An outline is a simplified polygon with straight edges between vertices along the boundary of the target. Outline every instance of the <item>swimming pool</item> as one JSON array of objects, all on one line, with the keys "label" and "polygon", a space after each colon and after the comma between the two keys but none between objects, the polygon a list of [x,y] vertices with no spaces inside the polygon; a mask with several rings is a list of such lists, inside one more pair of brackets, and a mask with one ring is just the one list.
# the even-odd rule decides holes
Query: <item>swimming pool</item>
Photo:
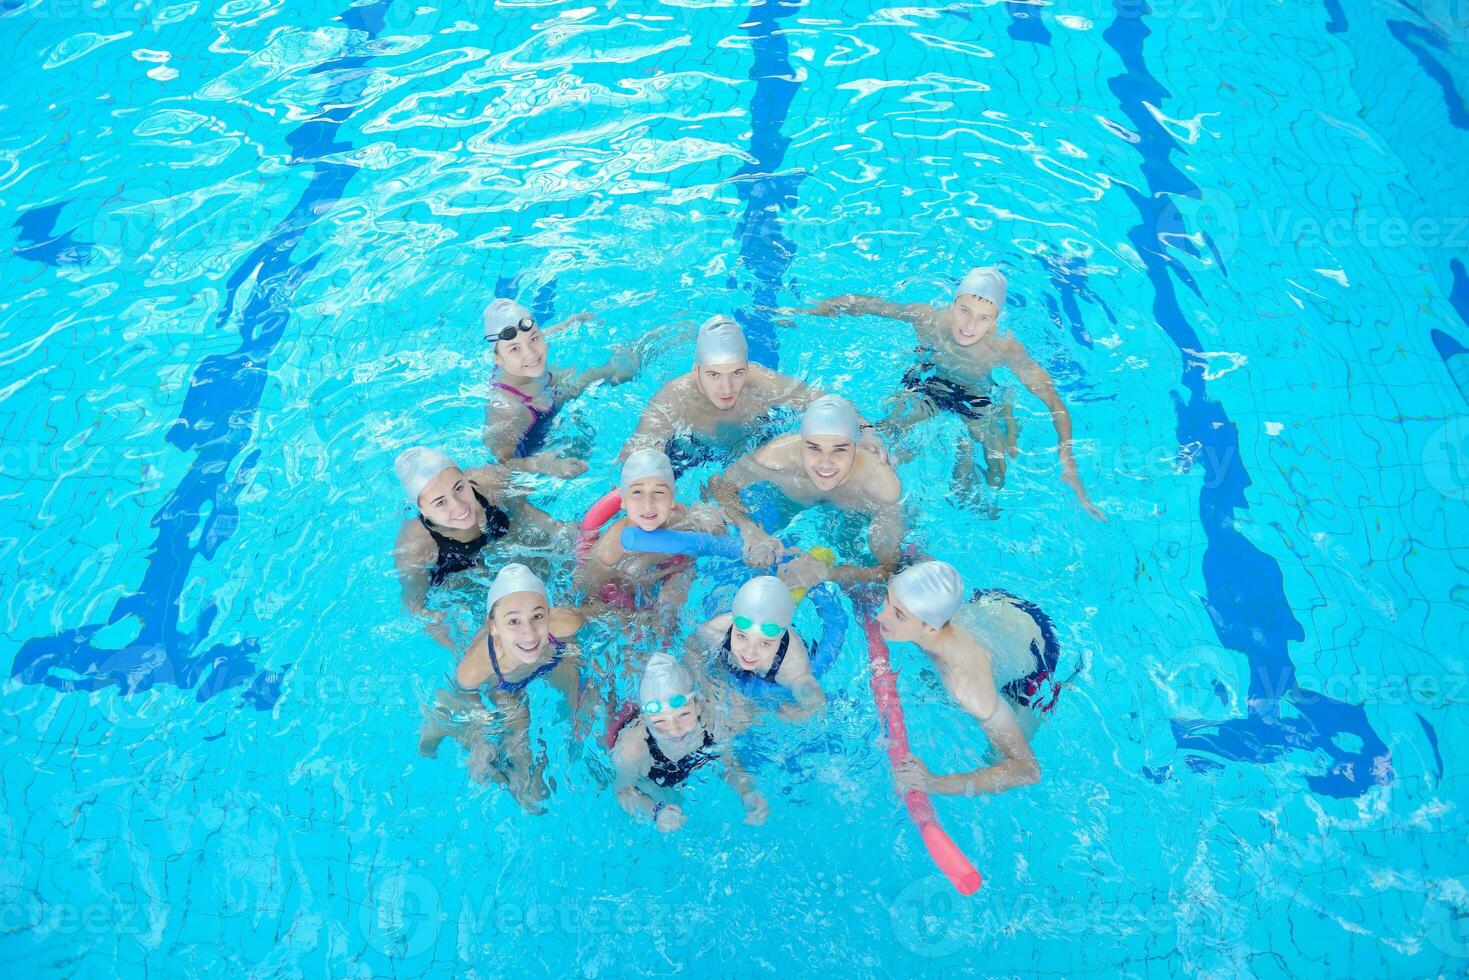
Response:
[{"label": "swimming pool", "polygon": [[[754,973],[845,968],[863,976],[914,972],[1409,975],[1461,972],[1469,958],[1469,854],[1452,763],[1464,741],[1469,583],[1461,568],[1466,492],[1469,207],[1453,164],[1469,153],[1464,11],[1452,4],[1002,3],[934,9],[772,5],[373,4],[341,9],[267,1],[90,5],[10,1],[0,19],[13,56],[0,133],[0,198],[11,233],[1,307],[5,633],[14,658],[5,694],[4,955],[24,973],[189,973],[215,966],[261,974]],[[400,610],[389,550],[403,507],[391,458],[419,441],[473,454],[489,375],[476,320],[489,296],[515,294],[547,318],[590,309],[603,317],[555,343],[552,360],[585,365],[656,326],[669,338],[637,383],[590,393],[558,422],[557,440],[590,445],[595,476],[537,499],[559,517],[576,517],[601,493],[642,402],[688,357],[678,326],[732,308],[778,362],[879,412],[911,358],[911,335],[874,319],[783,326],[766,310],[852,290],[941,302],[967,267],[987,262],[1011,276],[1010,326],[1051,370],[1073,410],[1083,477],[1111,522],[1093,525],[1059,482],[1040,404],[1019,399],[1026,426],[1006,490],[977,509],[949,499],[946,461],[927,452],[902,469],[923,543],[973,581],[1037,601],[1057,625],[1071,682],[1036,742],[1043,782],[990,799],[939,801],[945,825],[987,876],[976,896],[960,900],[932,870],[892,791],[855,633],[828,678],[828,724],[770,736],[757,771],[774,810],[764,828],[744,828],[729,794],[706,787],[684,833],[666,838],[627,820],[591,770],[548,739],[557,788],[547,817],[526,818],[504,793],[471,787],[453,745],[427,760],[415,753],[420,709],[451,664]],[[915,746],[937,766],[974,765],[981,747],[914,649],[894,648]],[[959,429],[933,421],[924,445],[952,445]]]}]

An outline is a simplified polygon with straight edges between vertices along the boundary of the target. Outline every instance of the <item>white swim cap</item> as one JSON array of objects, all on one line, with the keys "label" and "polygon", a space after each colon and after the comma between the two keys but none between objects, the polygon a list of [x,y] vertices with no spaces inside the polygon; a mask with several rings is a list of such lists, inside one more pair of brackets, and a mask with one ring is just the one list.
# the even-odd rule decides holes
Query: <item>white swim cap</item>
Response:
[{"label": "white swim cap", "polygon": [[978,267],[973,269],[964,277],[956,291],[956,295],[974,295],[994,303],[997,318],[1005,303],[1007,287],[1006,279],[1001,271],[995,267]]},{"label": "white swim cap", "polygon": [[748,344],[741,328],[730,316],[716,315],[707,320],[699,329],[696,343],[695,362],[696,366],[744,363],[748,361]]},{"label": "white swim cap", "polygon": [[693,676],[687,668],[666,653],[660,652],[651,657],[644,671],[639,688],[639,700],[643,704],[656,700],[666,707],[669,698],[675,695],[693,696],[695,686]]},{"label": "white swim cap", "polygon": [[485,339],[494,344],[499,338],[499,334],[505,327],[515,327],[526,319],[534,320],[533,314],[526,308],[517,302],[506,298],[496,298],[483,311],[483,322]]},{"label": "white swim cap", "polygon": [[889,587],[893,597],[928,626],[938,630],[946,625],[963,603],[965,587],[961,577],[953,566],[941,561],[925,561],[909,567],[891,578]]},{"label": "white swim cap", "polygon": [[774,576],[759,576],[748,581],[738,591],[733,601],[732,615],[747,617],[757,623],[776,623],[783,629],[789,629],[796,608],[789,588]]},{"label": "white swim cap", "polygon": [[520,592],[535,592],[546,598],[549,606],[549,599],[546,587],[542,579],[524,565],[519,563],[511,563],[504,566],[498,573],[491,584],[487,600],[487,614],[492,615],[495,604],[507,595]]},{"label": "white swim cap", "polygon": [[424,487],[442,472],[458,465],[450,458],[441,452],[427,447],[415,446],[405,450],[396,458],[395,469],[403,489],[409,500],[416,506]]},{"label": "white swim cap", "polygon": [[854,405],[847,399],[833,395],[824,395],[811,402],[804,412],[800,429],[801,436],[836,436],[848,439],[854,443],[859,441],[859,426],[858,415]]},{"label": "white swim cap", "polygon": [[654,478],[666,483],[672,492],[675,488],[675,479],[670,459],[663,451],[646,449],[634,452],[627,457],[623,464],[619,480],[619,491],[626,496],[631,485],[643,479]]}]

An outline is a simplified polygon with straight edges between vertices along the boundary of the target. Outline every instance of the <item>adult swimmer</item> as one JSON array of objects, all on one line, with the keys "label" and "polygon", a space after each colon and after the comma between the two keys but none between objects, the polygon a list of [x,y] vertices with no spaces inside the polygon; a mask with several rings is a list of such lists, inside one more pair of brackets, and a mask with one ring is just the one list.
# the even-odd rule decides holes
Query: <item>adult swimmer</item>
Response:
[{"label": "adult swimmer", "polygon": [[[1015,452],[1018,430],[1008,399],[995,403],[992,371],[1005,366],[1050,410],[1057,435],[1062,480],[1073,489],[1083,509],[1095,519],[1105,521],[1107,517],[1090,501],[1079,476],[1072,448],[1072,420],[1048,372],[1033,359],[1023,344],[1012,335],[997,332],[1008,289],[1004,275],[995,267],[978,267],[966,274],[951,305],[939,309],[927,303],[899,303],[862,295],[844,295],[822,301],[814,307],[797,311],[830,318],[842,314],[879,316],[913,323],[924,359],[904,373],[905,407],[885,423],[890,431],[901,431],[940,408],[955,413],[964,420],[974,441],[982,444],[987,462],[984,478],[995,488],[1003,487],[1007,458]],[[956,483],[968,485],[974,467],[970,444],[963,444],[955,473]]]},{"label": "adult swimmer", "polygon": [[[636,449],[652,448],[668,452],[676,473],[712,461],[725,466],[742,450],[770,430],[772,412],[782,405],[800,411],[824,393],[805,382],[749,361],[747,341],[740,326],[730,316],[714,315],[698,331],[692,370],[665,383],[649,402],[636,429],[621,451],[624,458]],[[860,446],[886,462],[887,451],[873,424],[859,416]]]},{"label": "adult swimmer", "polygon": [[741,530],[747,564],[758,567],[771,565],[790,552],[754,521],[740,495],[745,488],[766,482],[801,507],[824,504],[871,517],[867,541],[878,566],[827,565],[808,554],[800,555],[781,569],[780,577],[789,587],[810,587],[828,579],[843,584],[883,581],[896,570],[904,527],[899,504],[903,485],[892,466],[859,445],[860,420],[852,403],[838,396],[824,395],[811,403],[803,415],[799,432],[779,437],[732,464],[725,473],[710,480],[709,492],[722,507],[728,520]]},{"label": "adult swimmer", "polygon": [[714,662],[715,673],[732,681],[744,693],[785,690],[795,702],[782,704],[775,713],[784,720],[798,723],[815,715],[826,703],[825,693],[813,674],[808,647],[791,626],[796,607],[789,588],[774,576],[760,576],[750,579],[735,594],[731,612],[714,617],[702,625],[690,641],[703,646]]},{"label": "adult swimmer", "polygon": [[523,547],[550,544],[561,538],[569,548],[574,538],[574,528],[536,508],[509,487],[507,470],[491,465],[464,470],[443,452],[419,445],[405,450],[395,459],[395,469],[405,494],[418,513],[404,522],[393,551],[404,605],[410,612],[427,620],[430,636],[451,650],[457,650],[441,613],[427,611],[426,601],[429,588],[454,580],[459,573],[484,565],[484,551],[509,546]]},{"label": "adult swimmer", "polygon": [[670,635],[676,626],[692,581],[693,564],[689,556],[628,551],[621,544],[622,530],[632,526],[648,532],[659,529],[724,533],[721,515],[709,508],[688,508],[676,500],[676,481],[668,455],[656,450],[642,450],[629,455],[622,466],[618,483],[626,516],[608,525],[577,570],[577,584],[585,597],[583,608],[595,615],[609,615],[629,625],[639,611],[650,608],[656,613],[650,625]]},{"label": "adult swimmer", "polygon": [[630,816],[649,818],[660,831],[671,832],[683,827],[686,817],[675,791],[698,769],[711,762],[720,762],[725,781],[740,795],[747,824],[760,825],[768,816],[768,805],[727,743],[731,732],[696,689],[692,673],[666,653],[659,652],[650,657],[639,684],[640,712],[619,731],[612,753],[616,771],[614,787],[619,804]]},{"label": "adult swimmer", "polygon": [[[987,644],[955,619],[966,611],[964,582],[952,565],[939,561],[923,561],[902,571],[888,582],[886,603],[875,617],[883,636],[891,641],[915,643],[929,656],[947,690],[967,713],[978,721],[1001,761],[969,772],[937,776],[913,754],[894,772],[900,789],[954,795],[994,793],[1040,781],[1040,768],[1024,729],[1034,730],[1041,711],[1050,709],[1037,695],[1054,668],[1054,646],[1038,651],[1037,644],[1005,643]],[[1015,707],[1027,708],[1028,723],[1024,725],[1017,719]],[[1043,662],[1048,651],[1053,662]]]},{"label": "adult swimmer", "polygon": [[[575,477],[588,469],[585,460],[561,458],[541,450],[555,410],[601,380],[617,385],[634,377],[641,359],[637,348],[623,352],[625,363],[615,367],[613,362],[598,368],[554,376],[547,366],[548,345],[531,312],[513,300],[498,297],[483,310],[484,339],[492,344],[495,371],[487,404],[483,438],[497,460],[509,469],[536,472],[559,477]],[[551,328],[549,332],[587,317],[575,317]]]},{"label": "adult swimmer", "polygon": [[[421,731],[420,754],[434,756],[444,738],[453,735],[469,752],[471,778],[478,782],[496,781],[505,785],[524,808],[536,813],[548,795],[543,762],[534,758],[529,739],[530,714],[525,689],[543,677],[563,696],[570,716],[576,717],[581,707],[580,647],[572,638],[582,625],[584,619],[573,609],[552,606],[544,582],[523,564],[511,563],[503,567],[492,582],[487,599],[487,619],[452,676],[452,690],[441,689]],[[454,724],[454,715],[467,714],[472,718],[482,705],[498,720],[499,746],[492,744],[485,729],[469,730]]]}]

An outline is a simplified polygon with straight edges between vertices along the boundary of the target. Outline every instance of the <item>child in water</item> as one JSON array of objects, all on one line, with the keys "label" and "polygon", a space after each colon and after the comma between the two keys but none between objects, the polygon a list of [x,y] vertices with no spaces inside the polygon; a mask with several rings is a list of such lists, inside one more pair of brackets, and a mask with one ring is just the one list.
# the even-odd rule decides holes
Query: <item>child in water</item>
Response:
[{"label": "child in water", "polygon": [[483,312],[484,337],[492,346],[495,371],[486,410],[483,441],[507,469],[538,472],[559,477],[576,477],[588,469],[585,460],[562,458],[541,450],[556,410],[600,380],[619,385],[635,376],[641,357],[637,350],[627,351],[620,366],[609,365],[584,371],[562,373],[558,379],[547,366],[548,347],[541,330],[529,310],[512,300],[498,297]]},{"label": "child in water", "polygon": [[[440,713],[484,706],[498,719],[499,743],[497,747],[481,731],[457,736],[469,752],[471,777],[478,782],[496,781],[504,784],[527,811],[539,813],[548,792],[543,776],[543,764],[533,756],[529,740],[530,713],[525,692],[529,685],[544,677],[564,698],[569,714],[575,717],[581,705],[580,648],[572,639],[584,620],[575,610],[551,606],[544,582],[523,564],[504,565],[492,582],[487,601],[487,621],[460,662],[453,677],[454,696],[441,691],[437,702]],[[432,714],[424,727],[420,743],[420,754],[434,756],[443,738],[456,732]]]},{"label": "child in water", "polygon": [[[997,676],[1008,695],[1017,696],[1023,707],[1046,710],[1033,695],[1054,667],[1054,650],[1015,650],[1015,643],[992,649],[953,619],[965,604],[965,587],[956,569],[942,561],[924,561],[900,572],[888,584],[887,601],[875,618],[883,636],[893,642],[915,642],[933,661],[946,688],[962,708],[978,722],[1002,760],[974,771],[939,776],[912,754],[895,774],[900,789],[955,795],[993,793],[1039,781],[1040,767],[1013,707],[997,686]],[[1039,664],[1039,681],[1035,662],[1049,652],[1052,662]]]},{"label": "child in water", "polygon": [[616,769],[615,792],[621,807],[632,816],[650,818],[659,831],[672,832],[683,826],[686,817],[675,791],[697,770],[710,762],[720,762],[724,780],[738,793],[745,810],[745,823],[756,825],[763,823],[768,813],[767,804],[727,744],[726,728],[718,723],[706,701],[696,691],[692,673],[664,652],[650,657],[639,687],[640,713],[620,730],[612,751]]},{"label": "child in water", "polygon": [[675,479],[669,457],[657,450],[641,450],[630,455],[623,463],[619,483],[625,516],[607,526],[578,570],[578,584],[586,598],[584,607],[596,615],[611,615],[627,623],[636,618],[632,614],[652,606],[655,610],[654,627],[671,631],[676,626],[692,580],[693,563],[687,556],[626,550],[622,543],[623,530],[631,527],[646,531],[662,529],[724,533],[724,525],[718,514],[705,509],[691,510],[675,500]]},{"label": "child in water", "polygon": [[[939,309],[925,303],[898,303],[863,295],[844,295],[822,301],[812,308],[798,311],[820,316],[875,315],[912,323],[926,357],[903,376],[907,406],[886,423],[894,431],[903,431],[916,420],[943,408],[964,418],[972,439],[983,446],[987,462],[985,476],[991,487],[1002,487],[1008,458],[1016,451],[1017,428],[1008,402],[995,403],[992,372],[1001,367],[1010,369],[1027,389],[1048,406],[1057,432],[1062,481],[1072,488],[1082,508],[1095,519],[1105,521],[1105,516],[1090,500],[1081,482],[1072,450],[1072,425],[1070,415],[1050,376],[1014,336],[997,331],[1008,283],[998,268],[981,266],[966,274],[951,305]],[[973,469],[972,450],[964,443],[954,473],[956,484],[968,486]]]},{"label": "child in water", "polygon": [[760,576],[747,581],[735,595],[731,612],[714,617],[699,628],[696,639],[711,653],[716,676],[722,676],[747,696],[785,691],[795,702],[780,705],[776,715],[790,722],[806,720],[821,710],[827,698],[814,676],[807,646],[791,627],[796,607],[789,588],[774,576]]}]

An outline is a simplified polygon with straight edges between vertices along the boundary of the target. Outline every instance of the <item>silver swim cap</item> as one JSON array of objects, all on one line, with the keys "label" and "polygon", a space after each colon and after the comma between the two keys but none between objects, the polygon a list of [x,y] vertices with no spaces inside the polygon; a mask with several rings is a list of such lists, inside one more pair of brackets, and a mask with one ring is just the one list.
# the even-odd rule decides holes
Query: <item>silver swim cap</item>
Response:
[{"label": "silver swim cap", "polygon": [[956,295],[974,295],[995,304],[997,319],[1004,306],[1007,292],[1006,278],[997,267],[979,267],[972,270],[964,277],[956,291]]},{"label": "silver swim cap", "polygon": [[733,601],[732,615],[746,617],[757,623],[777,623],[784,631],[790,628],[795,609],[790,589],[774,576],[759,576],[748,581],[738,591]]},{"label": "silver swim cap", "polygon": [[670,459],[663,451],[646,449],[631,453],[623,463],[619,480],[619,491],[625,496],[632,484],[647,478],[655,478],[667,484],[671,491],[675,489],[675,479]]},{"label": "silver swim cap", "polygon": [[699,329],[696,343],[695,362],[696,366],[744,363],[748,361],[748,345],[742,329],[732,318],[724,315],[715,315],[707,320]]},{"label": "silver swim cap", "polygon": [[458,465],[444,453],[427,447],[415,446],[405,450],[396,458],[395,469],[405,494],[412,503],[417,507],[419,497],[425,486],[446,469],[453,468]]},{"label": "silver swim cap", "polygon": [[925,561],[909,567],[890,579],[889,588],[894,598],[927,625],[939,630],[946,625],[963,603],[965,587],[961,577],[953,566],[941,561]]},{"label": "silver swim cap", "polygon": [[529,319],[534,323],[534,316],[529,310],[517,302],[504,298],[496,298],[483,311],[483,323],[485,339],[493,343],[499,339],[499,332],[508,327],[516,327],[524,320]]},{"label": "silver swim cap", "polygon": [[499,600],[511,594],[522,592],[535,592],[546,598],[549,607],[549,599],[544,581],[523,564],[509,563],[501,569],[491,584],[487,600],[487,613],[492,616],[494,607]]},{"label": "silver swim cap", "polygon": [[675,695],[693,696],[695,686],[693,676],[687,668],[666,653],[661,652],[653,655],[646,666],[639,687],[639,701],[645,705],[651,701],[657,701],[666,708],[669,698]]},{"label": "silver swim cap", "polygon": [[854,405],[847,399],[833,395],[823,395],[810,403],[803,415],[800,431],[802,437],[823,436],[839,436],[857,444],[859,438],[859,426],[858,415]]}]

